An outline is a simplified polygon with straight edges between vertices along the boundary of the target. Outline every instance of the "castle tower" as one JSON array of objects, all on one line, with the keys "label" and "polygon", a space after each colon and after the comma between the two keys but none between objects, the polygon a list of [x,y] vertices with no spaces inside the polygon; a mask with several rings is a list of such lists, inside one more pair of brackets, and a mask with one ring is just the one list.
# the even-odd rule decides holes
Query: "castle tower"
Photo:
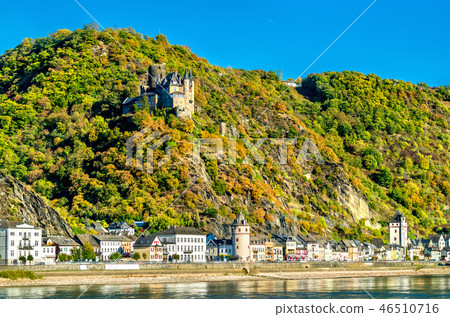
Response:
[{"label": "castle tower", "polygon": [[232,225],[232,235],[233,253],[238,256],[244,261],[250,261],[250,227],[241,212],[238,216],[234,221]]},{"label": "castle tower", "polygon": [[407,248],[408,239],[407,230],[407,223],[405,218],[404,215],[397,210],[394,216],[391,220],[389,224],[390,234],[390,244],[396,245]]},{"label": "castle tower", "polygon": [[189,97],[188,101],[192,106],[192,111],[194,111],[193,106],[194,108],[194,79],[192,73],[192,71],[190,71],[189,74]]},{"label": "castle tower", "polygon": [[166,76],[166,63],[162,63],[160,64],[154,64],[149,66],[148,74],[149,72],[148,80],[150,91],[155,91],[158,85],[157,80],[159,76],[160,80],[164,79]]}]

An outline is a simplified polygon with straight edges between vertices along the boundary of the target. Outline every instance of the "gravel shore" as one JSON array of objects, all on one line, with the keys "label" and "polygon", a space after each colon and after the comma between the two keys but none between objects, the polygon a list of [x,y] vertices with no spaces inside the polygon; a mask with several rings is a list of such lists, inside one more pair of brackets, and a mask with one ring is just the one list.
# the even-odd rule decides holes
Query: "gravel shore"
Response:
[{"label": "gravel shore", "polygon": [[154,284],[175,283],[208,282],[234,281],[255,280],[291,280],[314,279],[352,278],[365,277],[400,276],[450,275],[450,267],[426,267],[424,268],[378,268],[356,269],[331,268],[323,269],[307,269],[288,271],[277,270],[265,272],[254,271],[249,274],[244,274],[240,272],[225,273],[221,272],[174,272],[166,273],[146,271],[129,271],[125,272],[111,271],[78,271],[42,272],[44,278],[35,280],[24,279],[12,280],[0,278],[0,287],[37,286],[74,285],[109,284]]}]

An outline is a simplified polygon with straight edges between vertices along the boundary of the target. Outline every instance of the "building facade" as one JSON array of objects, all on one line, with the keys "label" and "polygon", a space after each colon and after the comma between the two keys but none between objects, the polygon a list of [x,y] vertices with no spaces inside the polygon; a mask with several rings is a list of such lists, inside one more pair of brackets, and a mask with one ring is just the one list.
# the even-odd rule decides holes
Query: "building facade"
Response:
[{"label": "building facade", "polygon": [[167,260],[171,261],[175,260],[181,262],[206,262],[206,235],[196,228],[188,227],[179,227],[173,226],[156,234],[163,245],[167,253]]},{"label": "building facade", "polygon": [[113,234],[126,235],[134,235],[135,233],[135,229],[127,224],[126,222],[112,222],[108,227],[108,229],[109,233]]},{"label": "building facade", "polygon": [[36,228],[33,226],[23,222],[9,221],[0,221],[0,264],[7,265],[19,264],[19,258],[23,255],[26,259],[30,254],[33,258],[32,264],[41,262],[42,230],[41,228]]},{"label": "building facade", "polygon": [[94,238],[97,242],[100,248],[101,260],[106,261],[110,260],[110,256],[115,253],[121,253],[122,241],[122,237],[119,235],[115,235],[106,234],[102,235],[93,235]]},{"label": "building facade", "polygon": [[406,220],[403,214],[401,213],[397,210],[394,216],[391,220],[389,224],[390,236],[390,244],[397,245],[406,248],[408,243],[407,227],[408,227]]},{"label": "building facade", "polygon": [[141,257],[140,259],[145,261],[156,262],[163,262],[163,257],[164,249],[162,244],[157,235],[153,234],[154,235],[143,236],[139,237],[134,244],[134,252],[139,253]]},{"label": "building facade", "polygon": [[72,255],[73,251],[75,248],[79,248],[81,245],[73,239],[69,237],[63,236],[51,236],[45,239],[45,244],[49,246],[55,246],[56,248],[56,257],[57,259],[60,254]]},{"label": "building facade", "polygon": [[265,243],[263,239],[257,238],[252,238],[250,241],[250,253],[251,261],[254,262],[264,261],[265,259]]}]

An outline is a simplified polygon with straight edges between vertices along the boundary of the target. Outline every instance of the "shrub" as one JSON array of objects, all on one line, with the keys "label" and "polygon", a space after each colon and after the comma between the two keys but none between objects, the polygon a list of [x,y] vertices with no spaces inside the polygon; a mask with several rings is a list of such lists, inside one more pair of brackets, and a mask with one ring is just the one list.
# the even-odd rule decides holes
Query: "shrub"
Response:
[{"label": "shrub", "polygon": [[114,260],[112,261],[118,260],[122,258],[122,255],[118,252],[116,252],[110,255],[110,260]]},{"label": "shrub", "polygon": [[206,208],[205,214],[209,216],[214,218],[217,217],[218,213],[218,210],[215,208],[208,208],[207,210]]},{"label": "shrub", "polygon": [[31,271],[17,270],[9,270],[5,271],[1,271],[0,273],[0,278],[5,278],[13,280],[22,279],[26,279],[26,278],[34,280],[37,279],[42,279],[44,275],[38,275],[35,273]]},{"label": "shrub", "polygon": [[220,179],[218,179],[212,184],[212,188],[215,190],[216,194],[220,196],[224,194],[225,194],[226,190],[226,182],[224,180]]},{"label": "shrub", "polygon": [[390,187],[393,181],[393,177],[390,171],[387,167],[382,167],[377,173],[375,178],[378,184],[384,187]]},{"label": "shrub", "polygon": [[373,155],[369,154],[364,156],[364,166],[369,170],[373,170],[377,168],[378,167],[378,163],[376,159]]},{"label": "shrub", "polygon": [[138,252],[134,252],[136,253],[133,253],[132,259],[138,261],[140,258],[140,253]]}]

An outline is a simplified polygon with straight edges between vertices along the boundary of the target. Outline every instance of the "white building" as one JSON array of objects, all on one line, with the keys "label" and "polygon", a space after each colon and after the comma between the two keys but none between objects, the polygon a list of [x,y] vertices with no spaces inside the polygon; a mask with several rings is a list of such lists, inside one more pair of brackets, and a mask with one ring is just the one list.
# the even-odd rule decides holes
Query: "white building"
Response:
[{"label": "white building", "polygon": [[119,235],[115,235],[106,234],[102,235],[93,235],[94,238],[97,242],[99,244],[100,248],[101,260],[106,261],[110,260],[110,256],[116,252],[121,253],[122,241],[122,237]]},{"label": "white building", "polygon": [[427,238],[431,240],[432,245],[436,247],[440,250],[441,250],[446,246],[446,242],[444,236],[444,235],[437,234],[435,235],[431,235]]},{"label": "white building", "polygon": [[364,242],[363,244],[362,242],[362,250],[363,260],[366,261],[370,261],[372,260],[375,253],[375,247],[373,244]]},{"label": "white building", "polygon": [[290,80],[286,80],[281,82],[283,83],[283,84],[287,86],[293,87],[295,88],[300,86],[300,84],[298,84],[294,81]]},{"label": "white building", "polygon": [[56,246],[54,245],[43,245],[41,249],[42,251],[41,253],[42,257],[41,259],[43,263],[47,265],[54,264],[55,264],[56,260]]},{"label": "white building", "polygon": [[337,243],[334,243],[332,246],[331,260],[333,261],[340,262],[344,262],[348,261],[348,251],[344,249],[344,248],[341,244]]},{"label": "white building", "polygon": [[406,248],[408,243],[407,227],[408,227],[406,220],[403,214],[401,213],[397,210],[395,214],[389,224],[390,234],[390,244],[395,245],[397,245]]},{"label": "white building", "polygon": [[332,259],[332,250],[330,242],[324,239],[320,239],[322,240],[319,240],[319,260],[324,261],[331,261]]},{"label": "white building", "polygon": [[250,253],[251,261],[253,262],[264,261],[265,259],[265,244],[264,240],[260,239],[252,238],[250,241]]},{"label": "white building", "polygon": [[108,227],[108,229],[109,233],[113,234],[126,235],[130,236],[135,234],[135,229],[127,224],[126,222],[112,222]]},{"label": "white building", "polygon": [[298,238],[303,245],[306,245],[307,249],[307,253],[308,261],[318,261],[320,257],[319,246],[319,242],[311,236],[310,235],[306,236],[302,234],[298,234]]},{"label": "white building", "polygon": [[46,245],[49,246],[55,246],[56,248],[56,257],[58,257],[60,253],[61,254],[72,255],[73,249],[75,248],[79,248],[80,244],[76,242],[76,241],[69,237],[63,236],[49,236],[49,237],[45,239]]},{"label": "white building", "polygon": [[41,262],[42,229],[22,222],[10,221],[0,221],[0,263],[6,265],[20,264],[19,261],[19,257],[24,256],[26,259],[30,254],[33,258],[32,264]]},{"label": "white building", "polygon": [[164,247],[167,254],[168,261],[173,261],[176,254],[179,258],[178,262],[206,262],[206,235],[196,228],[188,227],[179,227],[173,226],[160,232],[156,233]]}]

